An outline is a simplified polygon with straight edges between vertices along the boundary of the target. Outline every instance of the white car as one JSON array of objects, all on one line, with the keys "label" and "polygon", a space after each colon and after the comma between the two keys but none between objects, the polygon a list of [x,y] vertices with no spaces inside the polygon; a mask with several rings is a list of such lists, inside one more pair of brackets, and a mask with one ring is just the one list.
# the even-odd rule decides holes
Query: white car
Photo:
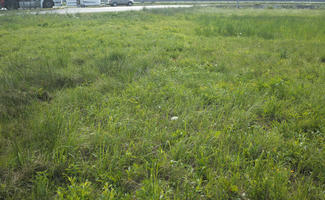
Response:
[{"label": "white car", "polygon": [[81,7],[94,6],[100,6],[101,4],[101,0],[80,0],[80,5]]},{"label": "white car", "polygon": [[132,6],[134,4],[134,0],[109,0],[109,5],[114,6],[121,5],[125,5]]}]

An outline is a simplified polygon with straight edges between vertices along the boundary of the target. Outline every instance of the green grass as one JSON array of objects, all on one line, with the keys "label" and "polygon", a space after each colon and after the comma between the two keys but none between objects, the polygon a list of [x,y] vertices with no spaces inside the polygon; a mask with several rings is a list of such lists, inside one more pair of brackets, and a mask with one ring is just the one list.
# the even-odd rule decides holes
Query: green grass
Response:
[{"label": "green grass", "polygon": [[325,117],[325,14],[323,10],[271,10],[199,8],[183,9],[144,10],[139,12],[63,15],[17,15],[11,14],[0,16],[0,199],[257,199],[325,199]]}]

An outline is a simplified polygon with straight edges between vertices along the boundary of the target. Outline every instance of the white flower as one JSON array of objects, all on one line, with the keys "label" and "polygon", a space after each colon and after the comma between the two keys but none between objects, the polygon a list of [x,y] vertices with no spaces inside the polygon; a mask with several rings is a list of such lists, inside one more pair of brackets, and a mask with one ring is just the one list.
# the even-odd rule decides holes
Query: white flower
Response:
[{"label": "white flower", "polygon": [[172,122],[174,120],[178,120],[178,117],[176,116],[172,116],[174,117],[171,117]]}]

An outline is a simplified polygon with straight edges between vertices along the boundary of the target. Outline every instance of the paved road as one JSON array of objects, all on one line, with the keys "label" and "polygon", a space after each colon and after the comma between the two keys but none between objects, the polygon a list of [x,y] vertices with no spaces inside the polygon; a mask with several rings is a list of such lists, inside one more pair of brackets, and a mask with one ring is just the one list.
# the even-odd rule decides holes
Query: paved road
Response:
[{"label": "paved road", "polygon": [[171,8],[187,7],[191,7],[194,5],[156,5],[152,6],[127,6],[113,7],[109,7],[89,8],[68,8],[52,10],[36,12],[39,14],[66,14],[85,13],[89,13],[108,12],[113,12],[132,11],[138,11],[144,9],[144,8],[148,9],[152,9]]}]

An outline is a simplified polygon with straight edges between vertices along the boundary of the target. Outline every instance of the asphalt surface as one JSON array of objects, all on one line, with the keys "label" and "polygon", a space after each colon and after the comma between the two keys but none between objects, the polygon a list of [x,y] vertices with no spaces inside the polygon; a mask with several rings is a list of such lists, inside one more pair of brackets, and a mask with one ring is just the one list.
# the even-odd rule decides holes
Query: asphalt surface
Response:
[{"label": "asphalt surface", "polygon": [[89,8],[67,8],[50,10],[44,11],[40,11],[36,13],[39,14],[68,14],[85,13],[89,13],[108,12],[114,12],[133,11],[137,11],[145,9],[152,9],[171,8],[191,7],[194,5],[156,5],[152,6],[125,6],[109,7]]}]

